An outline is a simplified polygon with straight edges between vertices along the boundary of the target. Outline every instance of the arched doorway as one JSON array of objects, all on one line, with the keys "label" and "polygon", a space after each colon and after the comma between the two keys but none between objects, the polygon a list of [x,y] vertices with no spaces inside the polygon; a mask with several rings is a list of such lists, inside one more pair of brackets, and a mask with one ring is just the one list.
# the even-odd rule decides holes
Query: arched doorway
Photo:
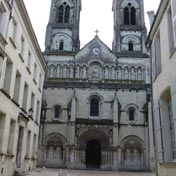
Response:
[{"label": "arched doorway", "polygon": [[95,168],[99,169],[101,164],[101,144],[96,140],[91,140],[87,143],[86,152],[86,168],[93,168],[97,169]]}]

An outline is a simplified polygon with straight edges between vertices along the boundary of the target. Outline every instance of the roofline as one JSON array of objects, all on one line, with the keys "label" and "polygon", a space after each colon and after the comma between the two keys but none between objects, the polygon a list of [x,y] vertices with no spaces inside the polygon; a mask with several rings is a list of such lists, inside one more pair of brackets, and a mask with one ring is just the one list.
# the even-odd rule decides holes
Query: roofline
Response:
[{"label": "roofline", "polygon": [[21,18],[23,19],[26,29],[31,36],[32,37],[30,37],[33,42],[32,42],[34,46],[34,49],[36,49],[36,52],[42,65],[45,72],[46,74],[47,72],[47,67],[45,62],[44,57],[43,55],[40,47],[36,36],[34,30],[32,26],[32,24],[29,17],[26,7],[23,0],[15,0],[15,3],[19,6],[17,6],[19,9],[20,14],[21,12]]},{"label": "roofline", "polygon": [[168,5],[169,1],[170,0],[161,0],[161,1],[158,8],[157,12],[155,16],[155,18],[150,29],[148,36],[146,40],[146,44],[147,48],[150,48],[154,37],[157,30],[161,22],[163,16]]},{"label": "roofline", "polygon": [[[110,48],[100,39],[98,35],[94,35],[96,36],[86,44],[80,49],[80,51],[87,47],[93,40],[98,39],[104,46],[108,48],[110,52],[114,54]],[[79,52],[78,51],[78,53],[79,53]]]}]

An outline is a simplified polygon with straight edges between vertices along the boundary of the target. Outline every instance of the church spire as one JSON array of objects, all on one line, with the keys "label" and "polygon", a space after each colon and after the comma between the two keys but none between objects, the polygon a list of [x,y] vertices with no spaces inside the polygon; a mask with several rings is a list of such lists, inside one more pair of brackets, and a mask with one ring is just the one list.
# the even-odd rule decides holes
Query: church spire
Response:
[{"label": "church spire", "polygon": [[45,44],[46,51],[74,51],[72,52],[78,51],[80,47],[79,34],[80,10],[81,12],[81,0],[71,0],[73,1],[67,0],[52,0],[51,5],[49,22],[47,26]]}]

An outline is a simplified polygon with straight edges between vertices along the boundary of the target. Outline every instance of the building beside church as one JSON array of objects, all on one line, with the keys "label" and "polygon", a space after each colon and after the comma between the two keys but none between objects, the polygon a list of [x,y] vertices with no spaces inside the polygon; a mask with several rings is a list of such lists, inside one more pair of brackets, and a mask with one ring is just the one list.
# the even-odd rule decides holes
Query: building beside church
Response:
[{"label": "building beside church", "polygon": [[12,176],[15,170],[20,172],[32,170],[36,167],[36,156],[38,141],[39,128],[41,103],[44,79],[47,68],[31,24],[24,4],[22,0],[0,0],[0,175],[5,176]]},{"label": "building beside church", "polygon": [[147,47],[151,49],[152,69],[153,100],[154,127],[155,131],[156,145],[156,149],[158,172],[158,176],[175,176],[176,174],[176,120],[176,111],[175,107],[176,103],[176,73],[175,69],[176,61],[176,0],[163,0],[161,2],[154,21],[147,39]]},{"label": "building beside church", "polygon": [[48,75],[44,85],[44,90],[38,154],[38,165],[48,167],[81,169],[92,168],[111,170],[131,170],[140,171],[149,170],[154,168],[154,163],[153,140],[149,138],[151,132],[149,125],[151,119],[150,86],[150,61],[148,53],[145,46],[145,42],[147,33],[144,20],[144,9],[143,0],[113,0],[114,26],[114,37],[112,51],[97,35],[86,45],[80,49],[79,28],[81,5],[81,0],[52,0],[49,21],[46,32],[45,50],[44,55],[48,68]]}]

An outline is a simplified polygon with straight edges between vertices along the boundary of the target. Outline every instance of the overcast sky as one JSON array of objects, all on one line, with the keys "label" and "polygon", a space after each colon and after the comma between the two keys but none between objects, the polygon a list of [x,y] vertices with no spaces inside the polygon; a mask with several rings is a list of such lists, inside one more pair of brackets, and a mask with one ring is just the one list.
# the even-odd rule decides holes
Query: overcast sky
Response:
[{"label": "overcast sky", "polygon": [[[80,23],[80,33],[81,47],[82,47],[95,37],[95,30],[97,29],[100,31],[98,35],[101,40],[111,48],[112,44],[113,36],[113,21],[112,4],[112,0],[82,0],[82,7]],[[42,50],[43,52],[44,48],[45,34],[46,28],[47,22],[48,24],[49,15],[51,0],[24,0],[35,32]],[[154,10],[156,13],[160,0],[144,0],[145,13],[146,25],[149,31],[149,22],[146,13],[148,11]]]}]

